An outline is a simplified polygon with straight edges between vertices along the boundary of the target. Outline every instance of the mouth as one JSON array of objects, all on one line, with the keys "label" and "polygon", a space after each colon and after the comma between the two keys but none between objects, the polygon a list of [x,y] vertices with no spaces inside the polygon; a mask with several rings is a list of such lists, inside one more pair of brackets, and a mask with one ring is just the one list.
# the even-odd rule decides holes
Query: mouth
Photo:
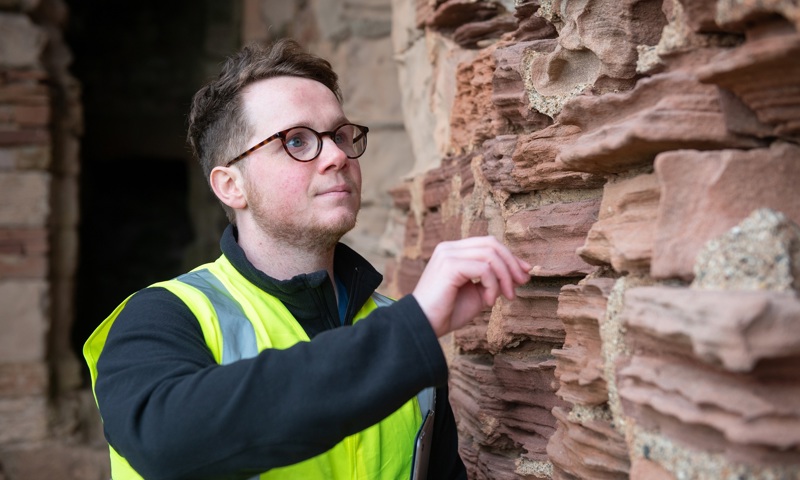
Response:
[{"label": "mouth", "polygon": [[324,196],[329,195],[333,196],[342,195],[348,195],[352,193],[352,188],[345,184],[339,184],[341,185],[336,185],[320,191],[317,195],[320,196]]}]

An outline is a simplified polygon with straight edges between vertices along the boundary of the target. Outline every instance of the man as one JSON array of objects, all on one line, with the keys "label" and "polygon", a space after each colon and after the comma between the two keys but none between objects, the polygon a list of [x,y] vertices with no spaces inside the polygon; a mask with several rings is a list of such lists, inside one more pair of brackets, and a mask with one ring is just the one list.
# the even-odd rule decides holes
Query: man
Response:
[{"label": "man", "polygon": [[127,298],[88,340],[84,349],[111,453],[113,478],[203,478],[394,479],[410,477],[415,438],[426,413],[417,394],[427,387],[437,387],[428,479],[467,478],[458,454],[455,424],[446,394],[447,366],[437,338],[462,326],[500,295],[513,299],[515,286],[528,281],[529,266],[491,236],[439,244],[413,293],[393,303],[375,292],[382,278],[363,258],[338,241],[355,225],[360,205],[361,175],[358,157],[365,152],[368,127],[352,124],[343,112],[337,79],[328,62],[303,51],[296,43],[284,40],[268,48],[252,45],[227,61],[219,77],[196,93],[190,114],[189,141],[231,223],[221,238],[222,257],[175,279],[153,285]]}]

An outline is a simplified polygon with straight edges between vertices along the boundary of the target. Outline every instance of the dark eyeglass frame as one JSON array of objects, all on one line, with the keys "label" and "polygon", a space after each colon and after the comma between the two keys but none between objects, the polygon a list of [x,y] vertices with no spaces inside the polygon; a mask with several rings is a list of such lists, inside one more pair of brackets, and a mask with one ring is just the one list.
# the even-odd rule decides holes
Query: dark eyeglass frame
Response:
[{"label": "dark eyeglass frame", "polygon": [[[367,135],[369,128],[365,126],[349,123],[338,125],[333,131],[318,132],[309,127],[303,126],[294,126],[278,132],[268,137],[242,153],[225,164],[225,167],[229,167],[272,141],[276,139],[280,139],[284,150],[294,160],[302,163],[306,163],[314,160],[320,155],[323,145],[323,137],[327,136],[335,142],[334,135],[342,128],[348,126],[352,126],[356,127],[362,131],[361,135],[353,139],[354,143],[360,140],[362,135],[364,138],[364,150],[358,155],[352,157],[347,154],[347,158],[354,159],[360,157],[366,150]],[[286,136],[289,132],[299,128],[303,128],[313,133],[318,139],[317,149],[314,155],[309,159],[303,160],[295,158],[286,146]]]}]

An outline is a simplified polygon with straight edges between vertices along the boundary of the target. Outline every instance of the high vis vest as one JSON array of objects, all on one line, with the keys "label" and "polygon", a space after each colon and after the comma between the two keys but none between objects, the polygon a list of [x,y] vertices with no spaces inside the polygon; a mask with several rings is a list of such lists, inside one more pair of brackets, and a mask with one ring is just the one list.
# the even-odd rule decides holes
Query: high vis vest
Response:
[{"label": "high vis vest", "polygon": [[[261,351],[268,348],[285,349],[301,341],[311,341],[302,327],[281,302],[246,280],[223,255],[216,262],[203,265],[188,273],[169,281],[157,283],[151,287],[163,287],[177,296],[187,305],[199,322],[206,342],[217,363],[224,365],[242,359],[254,357]],[[392,480],[409,478],[415,438],[422,422],[419,402],[415,397],[379,423],[346,438],[326,452],[296,464],[271,470],[253,478],[260,479]],[[91,373],[93,392],[97,377],[97,364],[111,326],[130,298],[129,296],[91,335],[84,346],[83,352]],[[121,455],[110,446],[112,478],[116,480],[143,479]],[[365,317],[376,308],[392,302],[376,292],[354,317],[353,323]]]}]

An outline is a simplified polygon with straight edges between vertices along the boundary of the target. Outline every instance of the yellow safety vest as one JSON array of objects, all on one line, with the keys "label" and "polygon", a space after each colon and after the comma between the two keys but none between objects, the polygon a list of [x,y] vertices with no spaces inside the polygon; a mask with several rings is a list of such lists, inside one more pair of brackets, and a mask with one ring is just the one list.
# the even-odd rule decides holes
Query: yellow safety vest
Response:
[{"label": "yellow safety vest", "polygon": [[[285,349],[301,341],[311,341],[302,327],[279,300],[265,293],[242,276],[223,255],[216,262],[203,265],[188,273],[169,281],[157,283],[151,287],[164,287],[181,299],[191,310],[200,324],[205,340],[217,363],[225,365],[240,359],[255,357],[260,351],[268,348]],[[419,403],[416,396],[379,423],[346,438],[326,452],[296,464],[270,470],[254,478],[261,479],[392,480],[409,478],[415,437],[422,421]],[[111,326],[128,301],[129,296],[91,335],[84,346],[83,353],[91,372],[92,386],[94,391],[97,375],[97,364]],[[143,479],[123,457],[109,445],[112,475],[115,480]],[[353,323],[365,317],[373,310],[392,301],[376,292],[355,316]]]}]

